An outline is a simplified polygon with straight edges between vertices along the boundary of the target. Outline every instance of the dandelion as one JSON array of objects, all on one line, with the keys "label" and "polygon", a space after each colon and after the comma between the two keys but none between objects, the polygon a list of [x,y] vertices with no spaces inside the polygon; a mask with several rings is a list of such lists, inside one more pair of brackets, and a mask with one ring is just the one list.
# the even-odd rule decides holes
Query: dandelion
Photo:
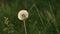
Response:
[{"label": "dandelion", "polygon": [[27,32],[25,22],[28,17],[28,13],[27,10],[21,10],[20,12],[19,10],[18,16],[19,20],[22,20],[24,22],[25,34],[27,34]]},{"label": "dandelion", "polygon": [[20,12],[19,10],[18,16],[19,20],[23,20],[22,21],[27,19],[28,18],[28,14],[27,10],[21,10]]}]

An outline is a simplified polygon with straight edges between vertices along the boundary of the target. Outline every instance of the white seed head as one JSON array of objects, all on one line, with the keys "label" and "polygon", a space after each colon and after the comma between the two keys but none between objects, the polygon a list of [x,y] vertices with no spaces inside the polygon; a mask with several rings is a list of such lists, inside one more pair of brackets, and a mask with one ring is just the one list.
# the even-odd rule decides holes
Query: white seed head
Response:
[{"label": "white seed head", "polygon": [[23,20],[22,21],[27,19],[28,18],[28,14],[27,10],[22,10],[18,12],[18,16],[19,20]]}]

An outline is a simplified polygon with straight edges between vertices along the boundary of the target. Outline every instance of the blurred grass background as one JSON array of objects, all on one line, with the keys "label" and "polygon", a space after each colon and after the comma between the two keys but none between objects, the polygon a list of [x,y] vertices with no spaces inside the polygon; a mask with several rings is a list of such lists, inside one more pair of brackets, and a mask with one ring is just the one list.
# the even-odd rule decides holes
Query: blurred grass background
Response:
[{"label": "blurred grass background", "polygon": [[17,16],[18,12],[23,9],[28,10],[29,14],[29,17],[26,22],[27,30],[28,34],[60,34],[60,0],[0,0],[0,34],[25,34],[24,29],[23,22],[18,19]]}]

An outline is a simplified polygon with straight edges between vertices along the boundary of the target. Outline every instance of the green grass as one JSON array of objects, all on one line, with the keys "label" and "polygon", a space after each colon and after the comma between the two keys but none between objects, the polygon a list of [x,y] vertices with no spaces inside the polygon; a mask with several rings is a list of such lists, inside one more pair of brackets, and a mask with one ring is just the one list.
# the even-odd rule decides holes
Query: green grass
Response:
[{"label": "green grass", "polygon": [[18,12],[23,9],[28,10],[29,14],[29,17],[26,21],[27,33],[30,34],[60,34],[60,0],[0,0],[0,34],[25,34],[24,29],[23,22],[18,19],[17,16]]}]

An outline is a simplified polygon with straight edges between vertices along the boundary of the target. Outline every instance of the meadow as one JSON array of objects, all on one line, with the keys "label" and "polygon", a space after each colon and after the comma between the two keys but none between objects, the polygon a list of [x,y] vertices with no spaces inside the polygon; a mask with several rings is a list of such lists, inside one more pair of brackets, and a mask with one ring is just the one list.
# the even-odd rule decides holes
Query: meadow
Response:
[{"label": "meadow", "polygon": [[23,23],[23,22],[19,20],[17,16],[19,15],[17,15],[20,10],[27,10],[29,14],[29,17],[26,21],[27,34],[60,34],[60,0],[0,0],[0,34],[25,34]]}]

